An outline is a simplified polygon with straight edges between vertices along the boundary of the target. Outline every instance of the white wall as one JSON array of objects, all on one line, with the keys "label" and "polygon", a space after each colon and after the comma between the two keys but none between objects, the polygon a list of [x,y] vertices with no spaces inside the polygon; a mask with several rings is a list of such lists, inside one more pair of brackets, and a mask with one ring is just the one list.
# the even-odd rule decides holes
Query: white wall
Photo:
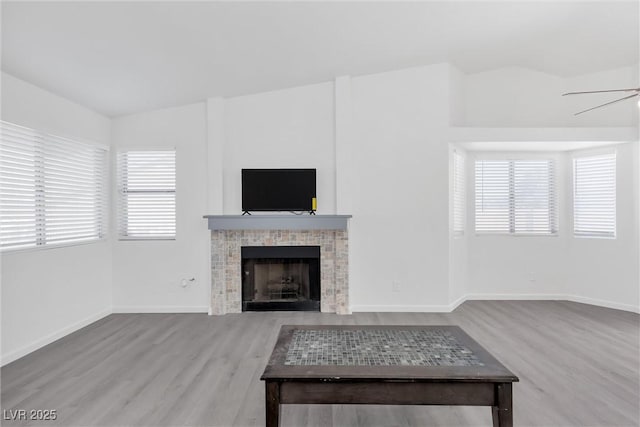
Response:
[{"label": "white wall", "polygon": [[[7,252],[2,253],[2,269],[1,273],[2,291],[2,364],[7,363],[57,339],[110,313],[111,301],[111,243],[107,240],[94,243],[65,247]],[[2,119],[14,123],[54,134],[91,141],[108,145],[110,141],[110,119],[2,72]]]},{"label": "white wall", "polygon": [[[609,128],[618,122],[609,118],[597,121],[603,128],[556,128],[573,120],[570,112],[548,114],[534,123],[524,120],[529,112],[544,111],[546,99],[530,100],[531,105],[488,108],[487,122],[498,128],[450,127],[457,124],[468,125],[467,101],[478,107],[470,117],[478,120],[481,100],[487,93],[475,93],[467,83],[475,80],[449,65],[442,64],[356,77],[343,76],[332,82],[226,99],[209,99],[206,104],[159,111],[116,119],[114,126],[115,145],[157,145],[160,140],[178,146],[178,154],[189,149],[193,160],[188,169],[178,168],[179,179],[192,185],[192,198],[177,201],[180,212],[187,208],[198,212],[188,220],[195,224],[191,238],[209,240],[201,214],[238,214],[241,210],[241,168],[313,167],[318,170],[319,213],[353,213],[350,228],[350,303],[354,310],[445,310],[465,295],[492,297],[527,297],[571,293],[563,257],[568,249],[565,235],[549,238],[474,237],[471,222],[463,239],[449,238],[449,141],[498,140],[547,140],[600,139],[607,135],[629,134],[628,129]],[[118,242],[114,250],[114,295],[116,306],[130,310],[161,308],[199,311],[208,305],[208,257],[198,267],[195,258],[168,242]],[[199,269],[203,278],[204,290],[176,291],[175,282]],[[516,77],[527,74],[537,88],[543,87],[549,76],[529,71],[518,71]],[[514,76],[511,70],[496,71],[507,81]],[[560,162],[558,182],[565,179],[564,162]],[[151,266],[157,258],[166,261],[161,268]],[[561,211],[565,212],[564,195],[560,194]],[[473,158],[466,161],[472,177]],[[508,108],[514,115],[503,115]],[[396,292],[392,282],[400,283]],[[517,128],[524,123],[533,127]],[[561,218],[564,231],[567,220]],[[507,89],[500,96],[509,97]]]},{"label": "white wall", "polygon": [[[544,298],[550,295],[565,295],[568,289],[566,276],[568,227],[565,214],[567,207],[566,201],[569,196],[565,183],[566,169],[565,155],[561,153],[535,153],[519,152],[513,153],[469,152],[467,165],[467,224],[469,248],[468,259],[469,284],[467,290],[467,294],[474,297],[490,298]],[[474,222],[475,190],[474,174],[475,160],[480,159],[508,159],[549,158],[555,160],[555,173],[559,219],[558,234],[553,236],[476,235]]]},{"label": "white wall", "polygon": [[467,108],[466,101],[466,86],[467,76],[453,65],[449,65],[449,120],[450,126],[465,126],[466,108]]},{"label": "white wall", "polygon": [[[465,76],[463,83],[465,108],[460,127],[452,129],[452,141],[608,141],[636,141],[620,147],[624,155],[618,158],[619,205],[618,223],[620,236],[614,241],[572,238],[571,171],[568,153],[560,156],[563,171],[559,177],[564,182],[559,190],[560,214],[560,232],[557,238],[521,238],[505,236],[469,236],[467,294],[473,298],[527,298],[558,297],[638,311],[638,220],[637,205],[638,201],[637,178],[638,110],[635,100],[630,100],[578,116],[573,113],[616,98],[619,94],[587,95],[560,97],[561,92],[638,87],[638,65],[569,78],[562,78],[527,69],[506,68]],[[468,164],[468,195],[469,229],[473,231],[473,168]],[[589,266],[580,271],[581,263]]]},{"label": "white wall", "polygon": [[[640,306],[640,287],[638,241],[638,214],[637,207],[639,191],[637,179],[639,149],[637,141],[601,150],[583,150],[570,153],[568,162],[576,155],[594,154],[600,151],[609,152],[615,149],[617,159],[616,182],[617,186],[616,205],[617,234],[615,239],[570,238],[567,263],[568,293],[586,302],[637,311]],[[573,217],[569,215],[567,223],[568,227],[573,228]],[[572,185],[572,172],[570,168],[568,186]],[[569,212],[572,212],[572,200],[569,200]]]},{"label": "white wall", "polygon": [[638,124],[636,101],[629,100],[609,106],[596,112],[575,116],[573,114],[580,111],[625,96],[619,93],[561,96],[565,92],[639,87],[639,74],[637,65],[568,78],[564,78],[528,69],[512,67],[496,69],[481,73],[466,75],[464,79],[464,118],[455,123],[464,126],[489,127],[570,127],[629,126]]},{"label": "white wall", "polygon": [[[467,297],[473,299],[566,299],[637,312],[640,307],[639,283],[638,222],[638,189],[637,185],[638,157],[638,142],[634,141],[606,147],[557,153],[508,153],[470,152],[467,170],[467,198],[469,239]],[[474,234],[473,211],[474,199],[473,160],[480,158],[506,158],[554,157],[556,161],[557,175],[557,193],[559,205],[559,232],[557,237],[478,236]],[[617,151],[617,235],[615,239],[577,238],[573,237],[572,158],[576,155],[613,151]]]},{"label": "white wall", "polygon": [[224,214],[241,214],[241,168],[317,168],[317,194],[319,214],[332,214],[336,213],[335,166],[335,150],[334,143],[335,127],[333,82],[232,98],[225,100],[225,132],[226,138],[224,148]]},{"label": "white wall", "polygon": [[[454,144],[450,144],[449,157],[449,238],[449,298],[450,308],[452,309],[464,299],[468,292],[469,271],[469,236],[473,232],[469,227],[466,220],[469,207],[464,206],[463,213],[465,220],[463,232],[459,235],[455,235],[453,230],[454,218],[454,199],[453,201],[455,173],[453,165],[453,156],[454,150],[464,159],[465,163],[464,182],[465,180],[465,192],[468,188],[467,178],[470,174],[466,170],[471,160],[467,151]],[[464,200],[465,202],[469,199],[465,193]]]},{"label": "white wall", "polygon": [[[354,160],[353,217],[350,228],[352,276],[350,280],[350,299],[355,311],[393,310],[406,311],[442,310],[449,302],[448,277],[448,148],[446,133],[449,120],[449,65],[443,64],[351,78],[354,118]],[[399,282],[399,288],[395,293],[391,286],[394,281]]]},{"label": "white wall", "polygon": [[[209,233],[206,222],[202,217],[206,212],[207,200],[207,145],[206,106],[204,102],[113,119],[113,141],[114,149],[176,148],[176,195],[177,235],[174,241],[118,241],[113,234],[113,296],[114,310],[118,312],[156,312],[207,311],[210,288],[208,281],[210,264],[208,258]],[[181,279],[197,279],[185,288],[180,286]],[[116,217],[115,205],[111,216]],[[116,188],[115,176],[112,185]]]},{"label": "white wall", "polygon": [[[590,132],[586,127],[638,126],[635,103],[629,102],[577,118],[570,114],[592,103],[558,97],[558,91],[637,85],[637,66],[566,79],[522,69],[503,69],[468,76],[446,63],[356,77],[343,77],[333,82],[206,102],[118,118],[112,120],[2,73],[2,119],[53,133],[113,144],[116,148],[175,147],[177,151],[177,239],[173,241],[115,241],[115,220],[110,241],[64,248],[2,254],[2,362],[15,358],[108,313],[112,304],[116,311],[207,311],[209,291],[209,235],[203,215],[210,213],[240,213],[240,168],[309,167],[318,169],[319,213],[353,213],[350,229],[350,301],[355,310],[445,310],[463,294],[511,297],[561,293],[621,307],[638,303],[638,142],[619,149],[619,238],[615,241],[574,241],[566,235],[551,239],[479,238],[472,236],[473,224],[468,222],[465,240],[449,240],[449,142],[458,141],[453,125],[465,126],[466,141],[475,131],[472,126],[494,127],[476,132],[485,141],[496,135],[501,138],[516,127],[534,140],[554,138],[548,128],[574,126]],[[194,277],[196,282],[184,289],[179,286],[181,279]],[[573,254],[564,267],[557,261],[569,251]],[[561,234],[570,229],[569,217],[564,218]]]},{"label": "white wall", "polygon": [[[453,183],[454,179],[453,158],[454,149],[465,159],[465,166],[469,161],[466,150],[455,144],[450,144],[449,152],[449,237],[449,308],[453,309],[464,300],[467,291],[469,276],[468,268],[469,240],[469,230],[465,223],[463,235],[454,235],[453,230]],[[449,116],[450,127],[448,130],[450,143],[455,141],[455,136],[452,131],[453,127],[464,125],[466,111],[465,90],[466,75],[454,66],[451,66],[449,80]],[[465,171],[465,181],[467,175]],[[467,211],[465,208],[465,218]]]},{"label": "white wall", "polygon": [[[210,168],[223,168],[223,212],[228,215],[241,213],[240,169],[244,168],[310,167],[318,169],[318,213],[336,214],[339,194],[341,212],[355,215],[350,226],[350,303],[357,309],[423,310],[432,307],[440,310],[448,304],[448,233],[446,228],[436,225],[448,219],[448,147],[445,137],[449,119],[449,78],[452,68],[444,64],[352,78],[343,77],[334,82],[226,99],[211,106],[209,129],[216,129],[209,142],[210,151],[223,152],[223,162],[210,161]],[[400,292],[393,292],[391,284],[396,280],[400,283]],[[416,185],[426,185],[426,191],[418,191]],[[340,188],[336,188],[336,176],[340,176]],[[215,171],[211,171],[213,176],[221,176]]]}]

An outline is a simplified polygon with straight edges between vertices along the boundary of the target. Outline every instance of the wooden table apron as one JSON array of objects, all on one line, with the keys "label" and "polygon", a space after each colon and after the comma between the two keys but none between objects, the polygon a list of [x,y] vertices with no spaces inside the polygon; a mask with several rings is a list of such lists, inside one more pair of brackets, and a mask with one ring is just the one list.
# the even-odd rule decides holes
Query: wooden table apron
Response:
[{"label": "wooden table apron", "polygon": [[[270,360],[261,378],[266,384],[266,426],[271,427],[279,426],[280,404],[369,404],[392,405],[463,405],[492,407],[493,426],[508,427],[513,426],[512,393],[512,383],[519,379],[457,326],[360,326],[316,325],[286,326],[282,328]],[[344,366],[329,365],[315,366],[283,365],[295,329],[384,330],[445,330],[455,337],[460,343],[472,351],[484,365],[480,366]]]}]

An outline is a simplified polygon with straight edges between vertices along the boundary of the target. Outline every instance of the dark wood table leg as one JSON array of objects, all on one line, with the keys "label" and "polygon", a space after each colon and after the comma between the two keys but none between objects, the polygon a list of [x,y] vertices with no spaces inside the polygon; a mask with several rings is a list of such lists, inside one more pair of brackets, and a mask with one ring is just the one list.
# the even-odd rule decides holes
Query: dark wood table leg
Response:
[{"label": "dark wood table leg", "polygon": [[496,405],[492,407],[493,427],[513,427],[512,389],[512,383],[499,383],[495,385]]},{"label": "dark wood table leg", "polygon": [[499,415],[499,410],[497,406],[493,406],[492,409],[492,413],[493,427],[499,427],[499,423],[498,418],[499,418],[498,413]]},{"label": "dark wood table leg", "polygon": [[274,381],[266,381],[265,397],[266,409],[266,427],[279,427],[279,420],[280,398],[280,382]]}]

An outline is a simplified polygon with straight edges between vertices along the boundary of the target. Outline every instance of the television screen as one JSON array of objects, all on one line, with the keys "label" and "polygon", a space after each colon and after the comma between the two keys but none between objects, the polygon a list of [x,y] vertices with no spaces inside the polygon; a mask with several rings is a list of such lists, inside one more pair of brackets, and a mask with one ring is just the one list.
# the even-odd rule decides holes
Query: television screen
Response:
[{"label": "television screen", "polygon": [[242,210],[246,212],[251,211],[313,211],[312,199],[316,197],[316,169],[242,169]]}]

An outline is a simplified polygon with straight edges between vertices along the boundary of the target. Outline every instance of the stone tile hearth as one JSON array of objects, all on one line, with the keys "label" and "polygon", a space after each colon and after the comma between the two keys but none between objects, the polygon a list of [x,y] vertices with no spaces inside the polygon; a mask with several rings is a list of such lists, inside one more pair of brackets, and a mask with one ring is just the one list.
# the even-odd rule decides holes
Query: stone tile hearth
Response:
[{"label": "stone tile hearth", "polygon": [[211,313],[215,315],[230,313],[238,313],[242,311],[241,256],[241,246],[320,246],[320,279],[321,311],[342,314],[349,314],[348,291],[348,230],[252,230],[211,230]]}]

